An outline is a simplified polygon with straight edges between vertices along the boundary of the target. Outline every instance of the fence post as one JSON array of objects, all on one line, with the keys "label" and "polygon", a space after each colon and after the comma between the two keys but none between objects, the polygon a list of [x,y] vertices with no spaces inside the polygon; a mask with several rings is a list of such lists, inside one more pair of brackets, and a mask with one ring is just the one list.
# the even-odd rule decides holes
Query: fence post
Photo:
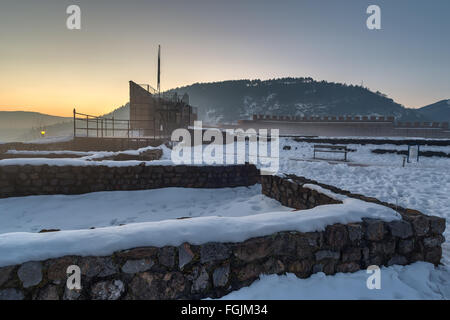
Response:
[{"label": "fence post", "polygon": [[74,133],[74,137],[76,137],[76,110],[74,107],[73,112],[73,116],[74,128],[73,126]]},{"label": "fence post", "polygon": [[89,137],[89,117],[90,116],[86,115],[86,123],[87,137]]}]

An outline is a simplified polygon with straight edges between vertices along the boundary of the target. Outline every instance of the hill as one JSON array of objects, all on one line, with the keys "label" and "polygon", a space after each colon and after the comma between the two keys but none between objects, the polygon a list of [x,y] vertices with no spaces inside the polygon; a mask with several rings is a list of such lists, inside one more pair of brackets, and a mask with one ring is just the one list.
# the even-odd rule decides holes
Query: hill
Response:
[{"label": "hill", "polygon": [[0,111],[0,128],[5,129],[9,129],[13,128],[18,129],[23,129],[27,128],[45,126],[50,125],[69,120],[72,118],[66,117],[62,117],[49,115],[36,112],[16,111]]},{"label": "hill", "polygon": [[[188,86],[180,87],[167,91],[170,95],[176,91],[178,95],[189,94],[191,105],[198,107],[199,118],[207,123],[228,122],[234,122],[240,119],[248,119],[254,114],[308,116],[315,115],[392,116],[401,121],[450,121],[450,100],[443,100],[419,109],[409,109],[399,104],[380,92],[373,92],[364,87],[323,81],[316,81],[311,78],[283,78],[270,80],[238,80],[207,83],[196,83]],[[0,141],[26,141],[38,139],[40,128],[44,126],[49,136],[71,135],[73,131],[73,125],[72,118],[59,117],[33,112],[10,112],[2,111],[0,115]],[[128,103],[103,116],[108,118],[123,119],[129,119],[129,105]]]},{"label": "hill", "polygon": [[417,110],[418,113],[427,118],[434,121],[445,121],[450,122],[450,99],[448,100],[442,100],[433,104],[428,105]]},{"label": "hill", "polygon": [[200,83],[168,90],[182,95],[185,91],[189,94],[191,104],[198,107],[200,118],[207,122],[217,122],[221,121],[228,122],[249,118],[253,114],[288,115],[306,116],[311,115],[374,115],[393,116],[402,121],[427,121],[426,117],[412,109],[408,109],[379,92],[373,92],[364,87],[323,81],[318,82],[310,78],[283,78],[263,81],[259,80],[241,80],[210,83]]},{"label": "hill", "polygon": [[[73,134],[73,117],[61,117],[44,114],[36,112],[12,111],[0,111],[0,142],[23,141],[32,141],[40,138],[40,132],[43,128],[46,132],[46,136],[51,137],[56,137],[69,136]],[[104,116],[108,118],[125,119],[129,119],[129,109],[128,104],[118,108]]]},{"label": "hill", "polygon": [[37,137],[36,135],[28,136],[28,132],[32,131],[38,134],[42,128],[59,124],[69,121],[71,121],[71,118],[48,115],[36,112],[16,111],[0,111],[0,141],[4,142],[13,141],[21,141],[30,140]]}]

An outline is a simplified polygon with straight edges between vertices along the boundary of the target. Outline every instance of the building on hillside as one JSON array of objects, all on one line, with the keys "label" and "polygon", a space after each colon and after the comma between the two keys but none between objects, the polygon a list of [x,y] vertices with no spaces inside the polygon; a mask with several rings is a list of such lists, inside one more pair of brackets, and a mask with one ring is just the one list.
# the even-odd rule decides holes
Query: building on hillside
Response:
[{"label": "building on hillside", "polygon": [[160,95],[148,85],[142,86],[130,80],[130,126],[134,136],[155,137],[169,137],[175,129],[182,128],[187,128],[192,125],[197,118],[197,109],[189,105],[189,97],[186,93],[180,98],[176,93],[171,95],[163,94]]}]

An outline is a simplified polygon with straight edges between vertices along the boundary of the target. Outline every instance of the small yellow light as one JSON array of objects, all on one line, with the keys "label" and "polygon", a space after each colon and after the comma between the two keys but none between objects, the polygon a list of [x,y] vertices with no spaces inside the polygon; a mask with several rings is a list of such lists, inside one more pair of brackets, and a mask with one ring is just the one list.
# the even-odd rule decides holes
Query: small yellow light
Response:
[{"label": "small yellow light", "polygon": [[45,135],[46,131],[41,131],[41,135]]}]

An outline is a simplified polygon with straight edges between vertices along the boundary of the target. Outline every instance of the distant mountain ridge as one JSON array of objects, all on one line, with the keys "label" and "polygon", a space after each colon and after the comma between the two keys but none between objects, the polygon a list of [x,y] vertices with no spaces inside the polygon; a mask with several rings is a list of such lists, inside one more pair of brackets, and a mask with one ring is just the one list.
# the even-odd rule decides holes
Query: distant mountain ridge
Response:
[{"label": "distant mountain ridge", "polygon": [[417,109],[417,112],[427,118],[436,121],[445,121],[450,122],[450,99],[446,99],[448,100],[442,100],[433,104],[428,105],[419,109]]},{"label": "distant mountain ridge", "polygon": [[39,113],[40,112],[16,111],[0,111],[0,142],[17,141],[25,141],[39,138],[39,133],[42,129],[55,126],[66,127],[65,123],[72,122],[72,118],[68,117],[62,117]]},{"label": "distant mountain ridge", "polygon": [[0,111],[0,128],[4,129],[17,128],[25,128],[36,127],[55,124],[57,123],[66,121],[72,119],[69,117],[63,117],[44,114],[38,112],[20,111]]},{"label": "distant mountain ridge", "polygon": [[[46,136],[68,136],[73,134],[73,117],[62,117],[39,113],[40,112],[18,111],[0,111],[0,142],[25,141],[31,141],[39,139],[41,129],[46,130]],[[102,115],[107,118],[124,119],[129,119],[129,103],[115,109],[112,112]]]},{"label": "distant mountain ridge", "polygon": [[[237,80],[207,83],[197,83],[167,91],[168,93],[189,94],[191,105],[198,107],[199,119],[207,123],[228,122],[233,122],[240,119],[249,119],[254,114],[303,116],[322,115],[393,116],[400,121],[422,121],[450,122],[450,100],[443,100],[418,109],[408,109],[379,92],[373,92],[364,87],[323,81],[318,82],[310,78],[283,78],[271,80]],[[0,111],[0,142],[15,141],[27,141],[39,138],[39,128],[44,126],[50,136],[72,135],[73,129],[73,122],[71,117],[58,117],[34,112],[12,111]],[[109,118],[129,120],[129,103],[128,103],[103,116]]]},{"label": "distant mountain ridge", "polygon": [[240,119],[248,119],[254,114],[304,116],[336,115],[371,116],[375,115],[384,116],[393,116],[400,121],[445,121],[442,117],[434,114],[417,112],[421,109],[408,109],[379,92],[373,92],[364,87],[323,81],[316,81],[311,78],[283,78],[270,80],[238,80],[208,83],[199,83],[170,90],[167,92],[181,94],[188,93],[190,97],[190,104],[199,108],[199,118],[207,122],[230,122]]}]

